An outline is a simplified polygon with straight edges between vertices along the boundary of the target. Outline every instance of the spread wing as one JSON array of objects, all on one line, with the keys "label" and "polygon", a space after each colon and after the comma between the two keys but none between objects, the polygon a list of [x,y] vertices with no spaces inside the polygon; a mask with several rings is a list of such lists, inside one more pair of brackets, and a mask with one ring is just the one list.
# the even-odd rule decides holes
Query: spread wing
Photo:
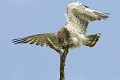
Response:
[{"label": "spread wing", "polygon": [[85,34],[86,32],[87,27],[89,23],[89,22],[97,20],[100,20],[108,18],[108,16],[104,13],[93,10],[89,9],[84,9],[84,11],[82,12],[75,9],[73,9],[73,12],[74,14],[77,18],[78,19],[81,32],[81,33]]},{"label": "spread wing", "polygon": [[82,9],[78,10],[74,8],[73,11],[73,13],[75,13],[79,15],[80,17],[81,18],[82,18],[90,22],[93,21],[98,20],[107,19],[108,18],[108,14],[110,13],[105,13],[93,10],[89,8],[85,7]]},{"label": "spread wing", "polygon": [[12,39],[13,43],[17,44],[22,43],[22,44],[26,43],[38,45],[42,46],[46,46],[44,45],[48,46],[48,42],[47,38],[48,38],[52,41],[54,45],[60,48],[61,48],[61,46],[58,42],[58,38],[56,33],[46,33],[42,34],[39,34],[30,36],[23,38],[13,39],[13,41]]},{"label": "spread wing", "polygon": [[67,15],[66,13],[67,17],[66,15],[67,19],[69,18],[69,20],[72,20],[73,19],[72,23],[73,22],[78,25],[76,26],[79,27],[79,31],[83,34],[87,33],[86,32],[87,27],[89,23],[89,22],[97,20],[100,20],[108,18],[108,13],[105,13],[93,10],[94,9],[91,9],[88,7],[84,5],[77,3],[73,3],[69,5],[67,9]]}]

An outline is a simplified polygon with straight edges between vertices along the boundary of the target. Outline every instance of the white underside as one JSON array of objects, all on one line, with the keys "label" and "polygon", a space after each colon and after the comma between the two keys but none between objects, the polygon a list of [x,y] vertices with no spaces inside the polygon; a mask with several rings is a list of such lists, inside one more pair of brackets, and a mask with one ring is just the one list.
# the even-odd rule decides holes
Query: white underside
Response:
[{"label": "white underside", "polygon": [[74,48],[79,47],[82,45],[83,45],[83,44],[87,39],[85,36],[85,35],[79,33],[77,29],[75,27],[74,28],[72,24],[67,24],[63,27],[67,28],[70,33],[70,39],[72,44],[74,44],[74,46],[70,48]]}]

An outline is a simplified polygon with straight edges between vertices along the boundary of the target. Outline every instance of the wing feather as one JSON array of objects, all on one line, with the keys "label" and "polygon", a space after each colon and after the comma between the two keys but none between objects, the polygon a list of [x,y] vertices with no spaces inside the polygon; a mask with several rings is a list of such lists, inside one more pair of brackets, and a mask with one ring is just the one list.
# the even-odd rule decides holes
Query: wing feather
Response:
[{"label": "wing feather", "polygon": [[[89,23],[89,22],[97,20],[107,19],[108,17],[108,13],[105,13],[93,10],[87,7],[82,6],[84,7],[81,8],[77,7],[78,8],[74,8],[72,9],[72,13],[73,13],[75,17],[76,18],[72,21],[74,22],[74,20],[76,20],[77,24],[77,27],[79,24],[79,31],[83,34],[87,33],[86,32],[87,27]],[[71,14],[69,12],[67,14]],[[71,17],[73,18],[74,18],[74,17]],[[69,15],[69,16],[70,16],[71,15]]]},{"label": "wing feather", "polygon": [[[89,23],[88,19],[92,19],[89,17],[88,18],[86,14],[80,13],[75,9],[72,10],[72,11],[75,17],[72,18],[76,18],[74,20],[75,22],[79,28],[79,32],[83,34],[87,33],[86,32],[87,27]],[[86,16],[87,18],[86,20]],[[76,23],[76,22],[77,22],[78,23]]]},{"label": "wing feather", "polygon": [[43,34],[39,34],[30,36],[23,38],[13,39],[13,41],[12,39],[13,43],[17,44],[22,43],[22,44],[26,43],[38,45],[42,46],[46,46],[44,45],[48,46],[47,38],[49,38],[53,43],[54,44],[58,47],[61,48],[61,46],[58,42],[58,38],[56,33],[45,33]]},{"label": "wing feather", "polygon": [[[88,8],[84,7],[86,8],[83,8],[83,12],[81,12],[82,14],[86,16],[86,20],[88,17],[89,22],[90,21],[100,20],[108,18],[108,14],[98,11]],[[89,18],[90,18],[90,19],[89,20]]]},{"label": "wing feather", "polygon": [[89,21],[89,22],[97,20],[106,19],[108,18],[108,13],[105,13],[91,9],[88,7],[86,7],[82,5],[79,6],[81,7],[77,7],[72,9],[74,13],[76,13],[80,15],[80,17],[85,19]]}]

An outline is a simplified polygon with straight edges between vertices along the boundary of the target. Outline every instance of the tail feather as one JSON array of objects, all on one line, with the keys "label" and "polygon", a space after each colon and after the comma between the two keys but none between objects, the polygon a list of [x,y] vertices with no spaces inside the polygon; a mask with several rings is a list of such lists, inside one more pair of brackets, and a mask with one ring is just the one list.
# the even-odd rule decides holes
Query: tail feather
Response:
[{"label": "tail feather", "polygon": [[86,43],[85,44],[85,45],[90,47],[94,47],[97,42],[99,39],[101,34],[99,32],[98,34],[90,35],[87,36],[87,40],[88,39]]}]

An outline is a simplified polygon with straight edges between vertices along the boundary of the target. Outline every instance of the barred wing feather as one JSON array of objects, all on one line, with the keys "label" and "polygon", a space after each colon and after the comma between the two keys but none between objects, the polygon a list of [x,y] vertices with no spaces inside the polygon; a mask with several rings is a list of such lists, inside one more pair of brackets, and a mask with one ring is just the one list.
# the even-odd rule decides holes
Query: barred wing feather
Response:
[{"label": "barred wing feather", "polygon": [[48,42],[47,38],[49,38],[54,44],[56,46],[60,48],[61,48],[61,46],[58,42],[58,38],[56,33],[46,33],[42,34],[39,34],[30,36],[23,38],[13,39],[13,41],[12,39],[13,43],[17,44],[22,43],[22,44],[26,43],[38,45],[43,46],[48,46]]}]

